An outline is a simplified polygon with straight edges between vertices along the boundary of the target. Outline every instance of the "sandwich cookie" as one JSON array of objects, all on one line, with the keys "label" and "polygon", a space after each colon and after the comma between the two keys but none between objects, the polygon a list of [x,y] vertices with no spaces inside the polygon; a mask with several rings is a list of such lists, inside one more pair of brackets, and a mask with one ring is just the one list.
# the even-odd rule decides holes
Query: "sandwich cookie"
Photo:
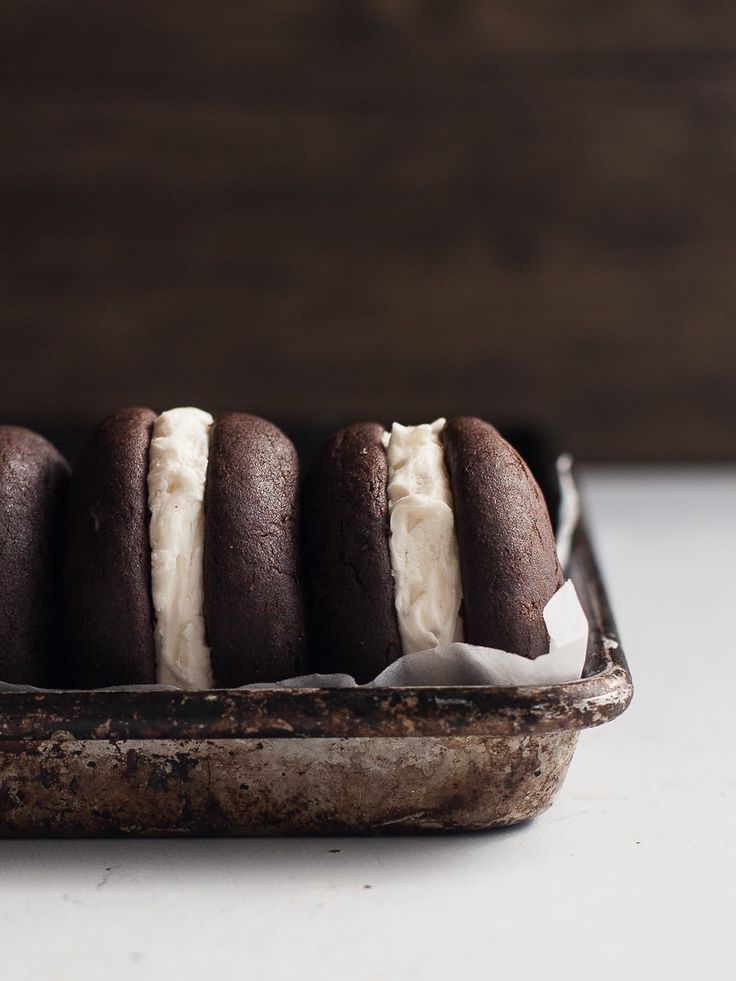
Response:
[{"label": "sandwich cookie", "polygon": [[61,622],[60,617],[60,585],[63,511],[70,472],[67,462],[43,437],[26,429],[12,426],[0,426],[0,682],[47,687],[60,683]]},{"label": "sandwich cookie", "polygon": [[549,649],[542,612],[546,603],[563,582],[548,510],[537,484],[522,459],[492,426],[471,417],[410,427],[394,424],[390,433],[375,423],[357,424],[335,434],[318,454],[305,488],[305,554],[310,601],[310,658],[317,671],[347,671],[360,683],[368,682],[400,655],[460,641],[503,649],[535,658]]},{"label": "sandwich cookie", "polygon": [[261,418],[239,413],[226,413],[215,418],[197,408],[180,408],[157,415],[147,409],[125,409],[106,420],[92,437],[73,483],[66,568],[66,618],[78,683],[88,686],[159,683],[190,689],[234,686],[283,678],[296,671],[303,643],[303,617],[297,566],[298,464],[293,445],[281,431]]}]

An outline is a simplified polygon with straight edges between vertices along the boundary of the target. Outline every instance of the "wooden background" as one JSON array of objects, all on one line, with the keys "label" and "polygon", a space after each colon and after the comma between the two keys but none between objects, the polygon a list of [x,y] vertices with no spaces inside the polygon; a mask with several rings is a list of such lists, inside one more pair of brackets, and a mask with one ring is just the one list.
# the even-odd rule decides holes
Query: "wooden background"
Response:
[{"label": "wooden background", "polygon": [[44,427],[88,424],[113,407],[131,403],[247,408],[286,422],[338,423],[362,417],[423,421],[439,415],[471,410],[493,420],[542,421],[584,459],[724,459],[736,457],[736,6],[714,0],[645,0],[612,4],[566,0],[274,0],[268,3],[4,0],[0,36],[0,133],[1,279],[0,418]]}]

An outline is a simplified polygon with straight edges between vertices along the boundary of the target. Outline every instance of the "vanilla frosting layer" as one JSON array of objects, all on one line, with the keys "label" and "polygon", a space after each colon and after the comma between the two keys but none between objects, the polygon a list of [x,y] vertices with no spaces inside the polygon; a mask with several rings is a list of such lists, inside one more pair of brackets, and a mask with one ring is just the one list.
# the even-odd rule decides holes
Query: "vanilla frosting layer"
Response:
[{"label": "vanilla frosting layer", "polygon": [[204,538],[204,493],[209,451],[209,432],[213,422],[212,415],[195,408],[176,408],[163,413],[155,420],[150,448],[148,478],[148,499],[150,515],[151,568],[158,683],[175,685],[185,689],[212,688],[213,682],[210,652],[205,641],[203,572]]},{"label": "vanilla frosting layer", "polygon": [[396,422],[384,438],[388,464],[388,490],[390,525],[390,554],[394,583],[394,597],[403,650],[407,654],[462,640],[462,622],[460,616],[462,593],[458,548],[454,522],[453,499],[439,435],[446,421],[439,419],[431,424],[404,427]]}]

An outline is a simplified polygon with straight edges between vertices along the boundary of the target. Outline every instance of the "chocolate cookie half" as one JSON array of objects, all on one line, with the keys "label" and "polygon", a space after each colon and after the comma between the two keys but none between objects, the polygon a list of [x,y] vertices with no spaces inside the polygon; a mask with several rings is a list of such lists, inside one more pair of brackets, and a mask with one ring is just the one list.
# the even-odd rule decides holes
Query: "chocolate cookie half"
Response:
[{"label": "chocolate cookie half", "polygon": [[149,447],[156,414],[148,408],[126,408],[105,419],[91,436],[75,468],[68,509],[64,571],[64,605],[69,667],[69,684],[83,688],[131,684],[150,684],[156,682],[156,659],[153,610],[151,599],[151,562],[147,482]]},{"label": "chocolate cookie half", "polygon": [[359,423],[338,431],[317,453],[304,488],[304,554],[309,592],[310,663],[315,670],[325,672],[342,671],[351,674],[360,684],[369,681],[402,653],[394,600],[389,543],[386,452],[382,441],[386,430],[378,423]]},{"label": "chocolate cookie half", "polygon": [[466,642],[523,654],[532,659],[548,651],[548,637],[542,614],[546,604],[564,581],[557,557],[554,535],[546,503],[538,486],[527,466],[520,456],[492,425],[472,417],[458,417],[448,421],[441,433],[451,483],[463,589],[463,635]]},{"label": "chocolate cookie half", "polygon": [[364,684],[400,655],[464,640],[478,645],[498,647],[534,658],[549,649],[542,611],[562,581],[549,514],[536,482],[519,456],[492,427],[478,419],[462,418],[419,426],[394,425],[390,433],[375,423],[359,424],[340,431],[320,450],[305,490],[304,548],[310,601],[310,661],[318,671],[346,671]]},{"label": "chocolate cookie half", "polygon": [[275,681],[296,673],[301,659],[304,633],[302,600],[298,575],[299,463],[293,444],[276,426],[255,416],[230,411],[217,417],[212,428],[205,494],[204,609],[207,640],[211,649],[213,672],[218,686],[238,686],[246,676],[249,683]]},{"label": "chocolate cookie half", "polygon": [[13,426],[0,426],[0,682],[54,687],[60,680],[61,629],[60,614],[61,530],[64,502],[70,471],[67,462],[43,437],[26,429]]},{"label": "chocolate cookie half", "polygon": [[124,410],[105,422],[92,438],[76,477],[70,512],[66,602],[68,632],[76,651],[73,663],[78,684],[94,686],[159,682],[189,688],[233,686],[280,678],[295,673],[304,637],[297,562],[298,466],[292,445],[279,430],[257,417],[229,413],[216,419],[199,409],[182,408],[156,415],[149,410]]}]

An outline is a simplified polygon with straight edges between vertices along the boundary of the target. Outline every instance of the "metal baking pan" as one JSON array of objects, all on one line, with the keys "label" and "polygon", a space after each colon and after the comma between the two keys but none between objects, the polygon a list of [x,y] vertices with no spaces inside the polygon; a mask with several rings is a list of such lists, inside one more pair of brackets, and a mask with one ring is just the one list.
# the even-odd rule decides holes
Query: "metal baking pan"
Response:
[{"label": "metal baking pan", "polygon": [[514,824],[542,813],[550,806],[565,777],[581,730],[610,721],[624,711],[632,697],[632,682],[585,526],[582,521],[575,533],[568,570],[590,621],[588,654],[582,681],[543,687],[450,687],[282,690],[0,692],[0,836],[148,836],[414,832],[486,829]]}]

